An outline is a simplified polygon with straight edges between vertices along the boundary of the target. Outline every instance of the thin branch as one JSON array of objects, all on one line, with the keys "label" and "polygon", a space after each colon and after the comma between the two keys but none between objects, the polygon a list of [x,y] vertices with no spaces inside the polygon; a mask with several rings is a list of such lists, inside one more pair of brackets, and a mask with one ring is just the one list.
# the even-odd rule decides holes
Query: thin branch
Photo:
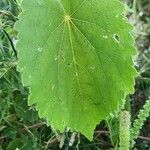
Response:
[{"label": "thin branch", "polygon": [[10,17],[12,17],[14,21],[18,20],[18,18],[10,12],[5,10],[4,12],[4,10],[0,10],[0,15],[12,16]]},{"label": "thin branch", "polygon": [[46,122],[43,122],[39,123],[29,126],[23,128],[19,131],[21,132],[29,130],[29,129],[38,128],[46,124],[44,123]]},{"label": "thin branch", "polygon": [[143,139],[141,140],[149,141],[150,143],[150,137],[148,137],[138,136],[138,139]]},{"label": "thin branch", "polygon": [[10,43],[14,53],[16,58],[17,58],[17,52],[11,39],[8,33],[3,29],[3,31],[8,39]]}]

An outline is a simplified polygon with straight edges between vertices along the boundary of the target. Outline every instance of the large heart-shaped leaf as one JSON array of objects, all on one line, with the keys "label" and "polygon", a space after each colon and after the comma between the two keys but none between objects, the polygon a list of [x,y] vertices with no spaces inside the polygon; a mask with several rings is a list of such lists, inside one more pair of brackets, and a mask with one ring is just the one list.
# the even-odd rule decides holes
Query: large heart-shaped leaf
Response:
[{"label": "large heart-shaped leaf", "polygon": [[22,14],[20,15],[20,19],[16,25],[16,29],[19,31],[17,48],[19,51],[19,58],[18,67],[22,75],[23,82],[25,86],[29,86],[30,92],[29,101],[29,105],[36,104],[40,117],[45,117],[50,125],[56,129],[63,131],[66,126],[74,130],[79,131],[90,139],[91,139],[95,126],[103,119],[116,110],[123,104],[123,100],[127,94],[134,92],[134,79],[136,72],[133,66],[132,56],[136,54],[136,49],[132,46],[133,40],[129,33],[132,29],[131,25],[128,24],[126,20],[122,15],[124,7],[118,0],[24,0],[22,4]]}]

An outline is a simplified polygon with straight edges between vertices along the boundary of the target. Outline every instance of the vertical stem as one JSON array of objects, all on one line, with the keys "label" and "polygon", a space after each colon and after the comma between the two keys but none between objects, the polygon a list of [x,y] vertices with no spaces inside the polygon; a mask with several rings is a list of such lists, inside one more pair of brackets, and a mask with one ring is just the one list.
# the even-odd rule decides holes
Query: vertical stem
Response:
[{"label": "vertical stem", "polygon": [[129,112],[127,111],[121,111],[120,114],[119,123],[120,121],[119,130],[120,145],[120,150],[129,150],[130,146],[130,126],[131,122],[130,119],[131,117]]}]

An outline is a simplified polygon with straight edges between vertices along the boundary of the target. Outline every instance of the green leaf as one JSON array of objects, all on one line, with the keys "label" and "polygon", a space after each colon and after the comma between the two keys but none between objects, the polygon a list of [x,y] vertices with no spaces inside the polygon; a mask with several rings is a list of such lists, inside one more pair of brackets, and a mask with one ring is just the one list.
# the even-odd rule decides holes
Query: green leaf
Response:
[{"label": "green leaf", "polygon": [[19,51],[19,57],[18,68],[22,75],[23,82],[25,86],[29,86],[30,92],[29,101],[29,105],[36,104],[40,117],[44,117],[48,120],[48,124],[54,128],[63,131],[67,126],[72,130],[79,131],[91,140],[94,128],[99,122],[118,109],[122,105],[126,95],[134,92],[134,77],[136,76],[136,72],[133,66],[132,56],[136,54],[136,50],[132,45],[134,41],[129,33],[132,29],[132,26],[128,24],[126,20],[122,15],[125,7],[117,0],[65,0],[32,0],[28,1],[24,0],[22,3],[22,14],[20,15],[20,19],[16,25],[16,29],[19,31],[17,47]]},{"label": "green leaf", "polygon": [[16,140],[11,141],[8,146],[7,149],[8,150],[15,150],[20,149],[25,145],[23,140],[19,139],[14,139]]},{"label": "green leaf", "polygon": [[26,96],[27,98],[26,94],[22,95],[18,92],[16,92],[15,96],[14,94],[15,99],[14,99],[13,103],[15,110],[16,113],[19,118],[23,119],[23,121],[33,123],[38,120],[38,115],[36,111],[34,111],[34,109],[29,108],[29,105],[28,107]]}]

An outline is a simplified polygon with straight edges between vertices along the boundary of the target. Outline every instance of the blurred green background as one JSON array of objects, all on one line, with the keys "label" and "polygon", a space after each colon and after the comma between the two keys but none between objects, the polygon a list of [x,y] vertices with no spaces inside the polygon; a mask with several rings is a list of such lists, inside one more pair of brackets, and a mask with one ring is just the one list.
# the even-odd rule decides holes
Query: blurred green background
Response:
[{"label": "blurred green background", "polygon": [[[77,134],[72,134],[66,131],[62,134],[57,134],[52,132],[51,128],[46,126],[45,121],[39,118],[37,113],[34,107],[28,107],[27,105],[28,89],[24,87],[21,82],[20,74],[16,71],[17,57],[16,58],[17,52],[15,48],[16,40],[17,33],[14,28],[14,24],[18,19],[18,15],[20,12],[20,8],[16,0],[0,0],[0,150],[58,150],[60,147],[64,150],[112,150],[118,141],[118,121],[110,121],[111,127],[109,127],[106,122],[102,122],[95,130],[94,139],[92,142],[88,141],[84,136]],[[127,6],[127,16],[130,22],[134,25],[134,29],[133,34],[136,40],[136,45],[138,49],[139,53],[135,63],[135,66],[139,72],[139,75],[136,79],[135,94],[129,96],[131,107],[132,116],[132,120],[135,119],[137,114],[144,104],[150,95],[150,0],[122,0]],[[136,142],[135,149],[140,150],[150,150],[150,118],[148,118]],[[113,126],[114,131],[108,130]]]}]

